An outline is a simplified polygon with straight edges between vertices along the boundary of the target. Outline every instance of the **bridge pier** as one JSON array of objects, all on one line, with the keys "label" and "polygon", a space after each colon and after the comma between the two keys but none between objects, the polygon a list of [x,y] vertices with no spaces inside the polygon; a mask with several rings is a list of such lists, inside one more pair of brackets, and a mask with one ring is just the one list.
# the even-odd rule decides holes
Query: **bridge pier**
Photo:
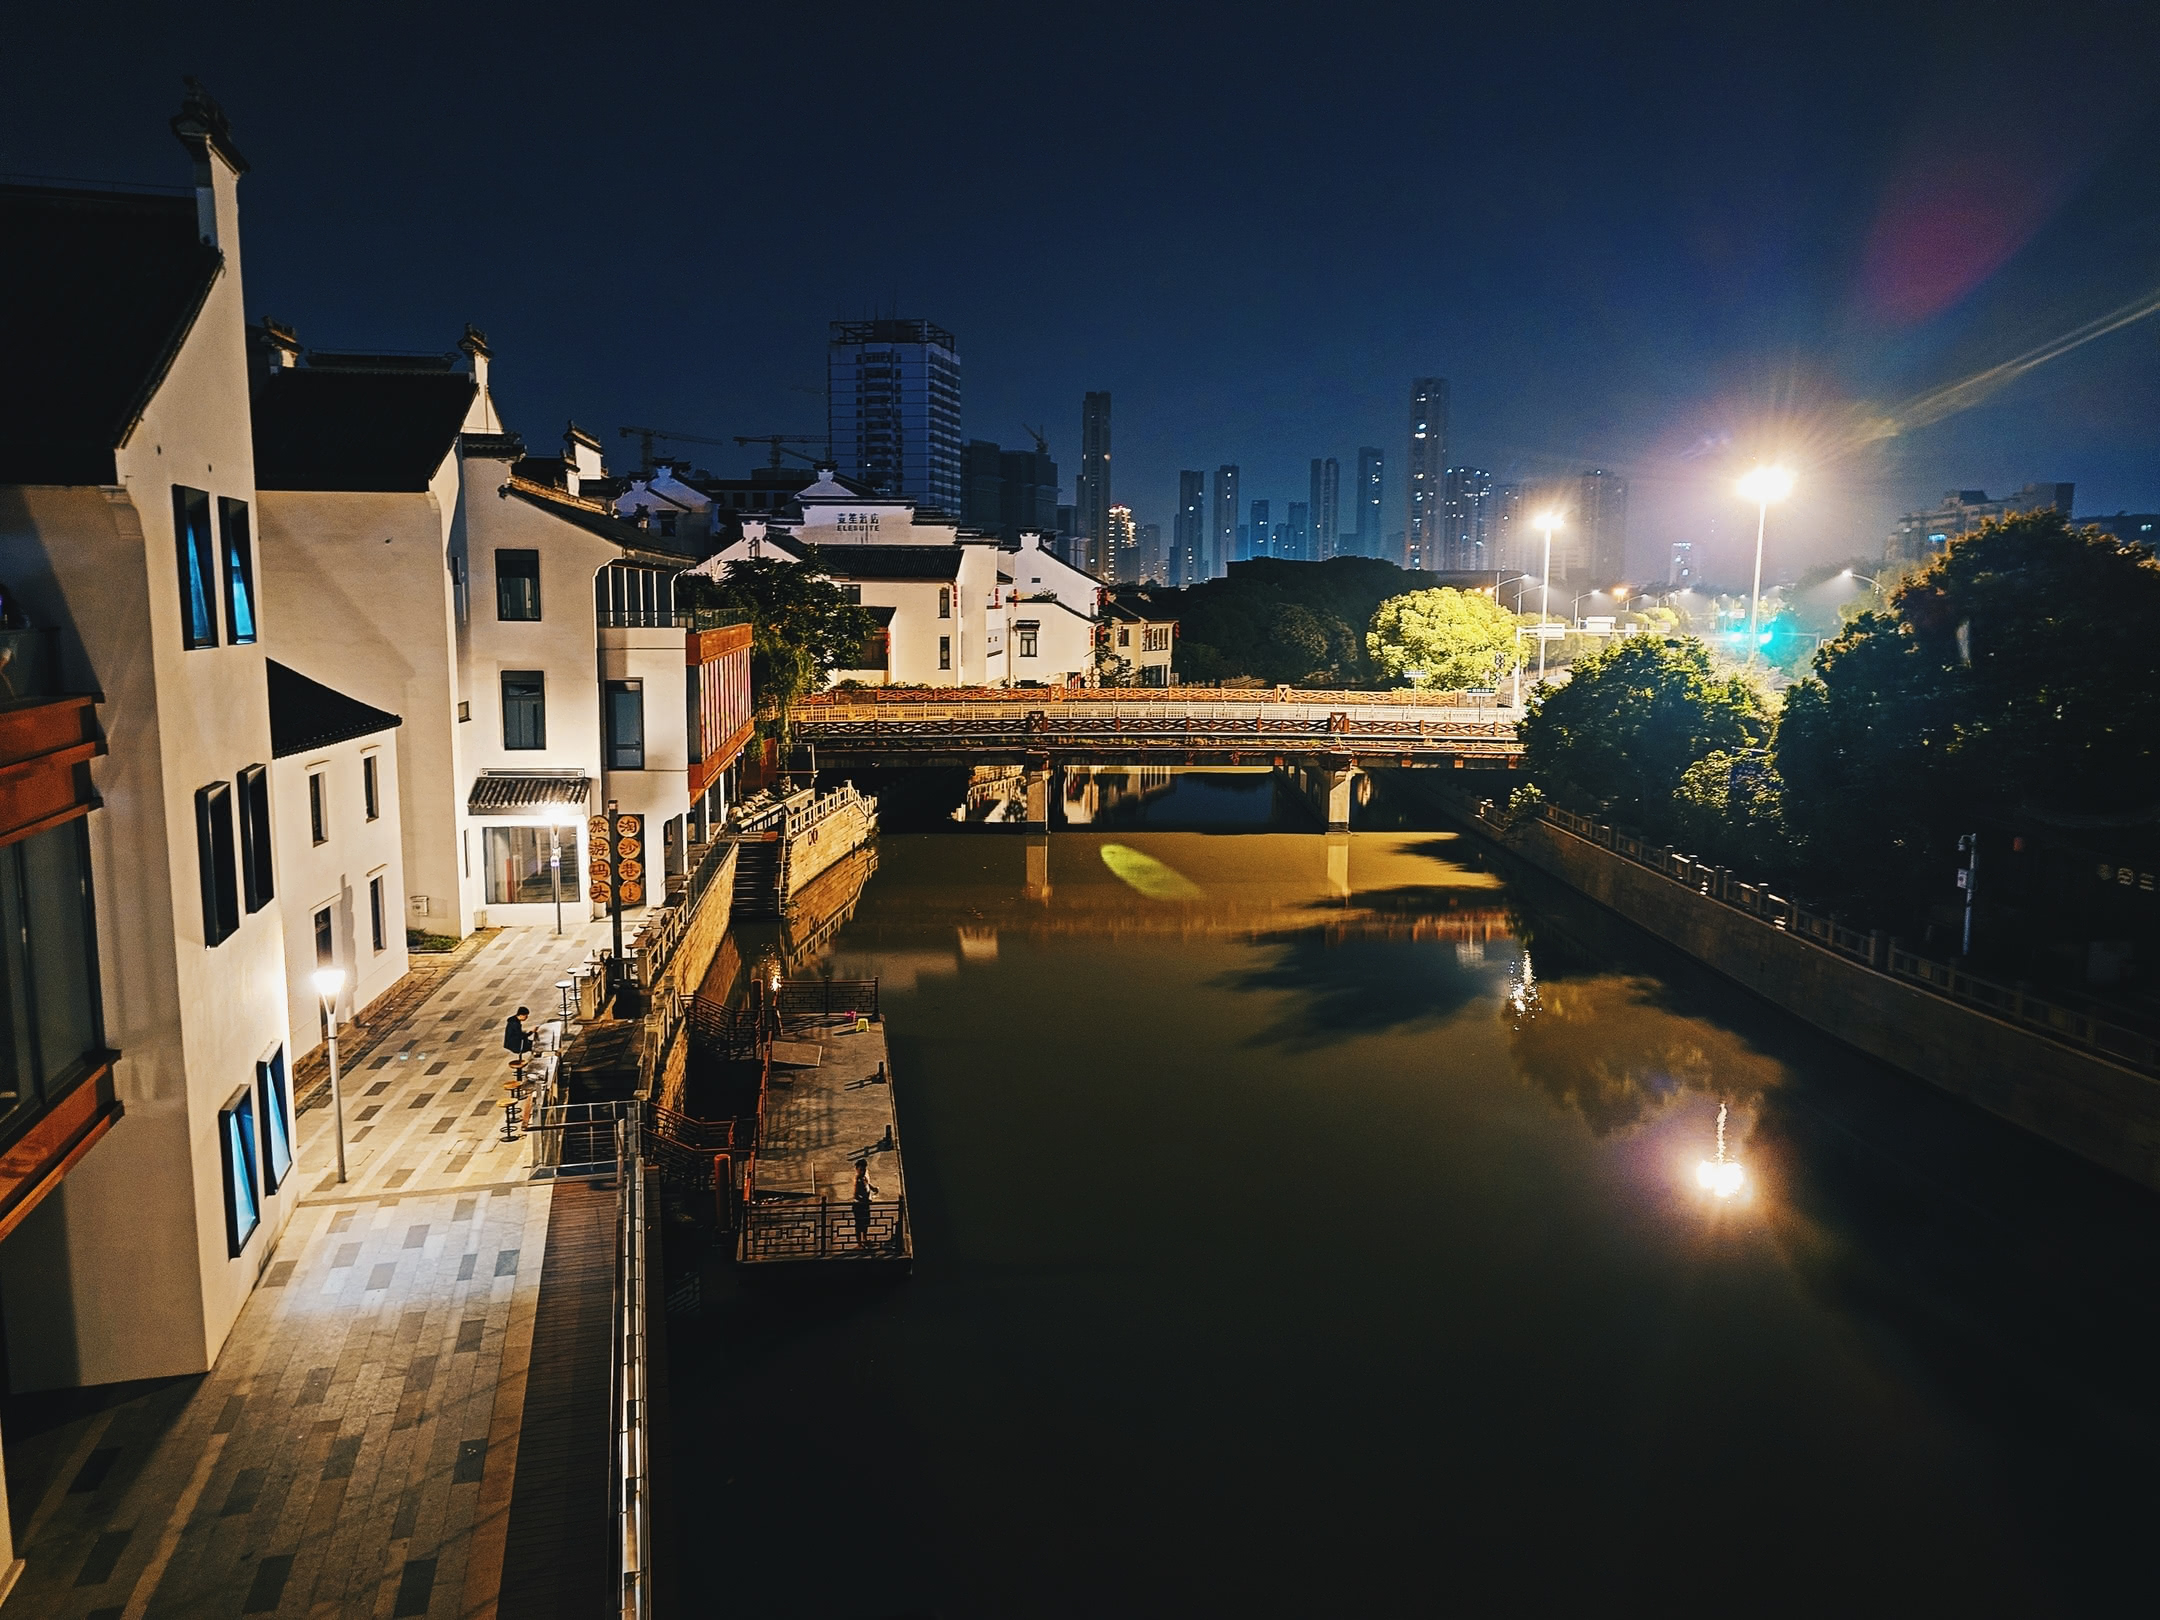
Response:
[{"label": "bridge pier", "polygon": [[1317,766],[1296,765],[1279,768],[1279,774],[1286,775],[1300,796],[1329,832],[1348,832],[1357,769],[1328,759]]},{"label": "bridge pier", "polygon": [[1023,828],[1029,832],[1047,832],[1049,828],[1050,800],[1053,772],[1048,766],[1031,764],[1026,772]]}]

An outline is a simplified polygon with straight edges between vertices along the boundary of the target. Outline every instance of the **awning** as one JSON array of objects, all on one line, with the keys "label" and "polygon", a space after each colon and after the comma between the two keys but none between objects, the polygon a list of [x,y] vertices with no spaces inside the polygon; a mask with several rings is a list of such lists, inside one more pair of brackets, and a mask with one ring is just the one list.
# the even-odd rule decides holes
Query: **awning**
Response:
[{"label": "awning", "polygon": [[581,818],[590,810],[590,778],[580,771],[485,771],[477,778],[468,800],[468,812],[474,815],[538,815],[553,811],[573,811]]}]

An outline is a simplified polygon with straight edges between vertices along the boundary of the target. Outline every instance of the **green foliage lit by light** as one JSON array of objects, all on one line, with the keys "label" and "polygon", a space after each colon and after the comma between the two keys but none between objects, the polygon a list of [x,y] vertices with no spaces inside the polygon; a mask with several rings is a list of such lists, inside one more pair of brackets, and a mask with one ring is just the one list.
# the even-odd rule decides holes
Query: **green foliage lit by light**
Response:
[{"label": "green foliage lit by light", "polygon": [[1515,669],[1518,650],[1516,618],[1485,593],[1445,588],[1409,592],[1380,604],[1365,638],[1368,656],[1379,675],[1406,679],[1413,687],[1455,689],[1492,685]]},{"label": "green foliage lit by light", "polygon": [[729,609],[747,616],[752,626],[752,681],[762,729],[777,739],[784,756],[789,745],[792,707],[800,698],[821,688],[834,669],[861,667],[864,645],[877,630],[876,620],[813,565],[780,558],[750,558],[729,564],[723,581],[693,574],[680,577],[685,606]]}]

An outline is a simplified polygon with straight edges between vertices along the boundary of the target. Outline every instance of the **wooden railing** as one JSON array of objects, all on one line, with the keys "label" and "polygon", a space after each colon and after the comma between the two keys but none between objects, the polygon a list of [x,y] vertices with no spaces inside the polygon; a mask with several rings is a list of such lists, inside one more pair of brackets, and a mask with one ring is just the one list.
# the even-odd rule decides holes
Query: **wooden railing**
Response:
[{"label": "wooden railing", "polygon": [[1539,811],[1548,824],[1604,848],[1696,892],[1817,947],[1897,979],[1916,984],[1965,1006],[2143,1073],[2160,1076],[2160,1038],[2106,1018],[1973,973],[1960,966],[1921,956],[1878,930],[1862,932],[1758,884],[1745,881],[1732,870],[1626,834],[1606,823],[1546,804]]}]

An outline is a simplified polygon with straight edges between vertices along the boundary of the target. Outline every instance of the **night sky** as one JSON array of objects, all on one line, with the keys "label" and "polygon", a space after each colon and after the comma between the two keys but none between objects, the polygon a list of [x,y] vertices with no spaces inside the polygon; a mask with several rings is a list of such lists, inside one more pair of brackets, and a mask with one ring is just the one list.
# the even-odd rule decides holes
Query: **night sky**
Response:
[{"label": "night sky", "polygon": [[[1880,436],[1901,403],[2027,351],[2160,287],[2160,128],[2153,116],[2157,7],[1547,7],[1180,8],[1154,6],[706,6],[663,20],[655,7],[225,7],[52,7],[11,17],[0,77],[9,112],[0,168],[17,174],[184,184],[185,159],[164,128],[190,71],[224,102],[252,170],[242,189],[247,302],[323,348],[448,349],[469,319],[489,333],[506,420],[544,447],[568,417],[601,431],[644,422],[702,435],[822,430],[826,322],[880,312],[930,317],[959,336],[966,434],[1025,446],[1024,424],[1045,425],[1070,488],[1084,390],[1114,393],[1114,497],[1169,529],[1179,468],[1241,463],[1249,496],[1304,500],[1308,459],[1378,444],[1390,455],[1389,528],[1399,528],[1409,377],[1438,372],[1454,384],[1453,460],[1530,478],[1611,465],[1632,479],[1631,564],[1661,575],[1669,539],[1708,540],[1711,577],[1739,579],[1743,513],[1730,476],[1761,452],[1791,458],[1801,486],[1772,520],[1772,574],[1878,549],[1893,516],[1948,489],[2075,479],[2080,513],[2160,509],[2160,318],[2127,327],[2027,373],[1944,420]],[[746,468],[757,451],[698,450],[714,471]]]}]

